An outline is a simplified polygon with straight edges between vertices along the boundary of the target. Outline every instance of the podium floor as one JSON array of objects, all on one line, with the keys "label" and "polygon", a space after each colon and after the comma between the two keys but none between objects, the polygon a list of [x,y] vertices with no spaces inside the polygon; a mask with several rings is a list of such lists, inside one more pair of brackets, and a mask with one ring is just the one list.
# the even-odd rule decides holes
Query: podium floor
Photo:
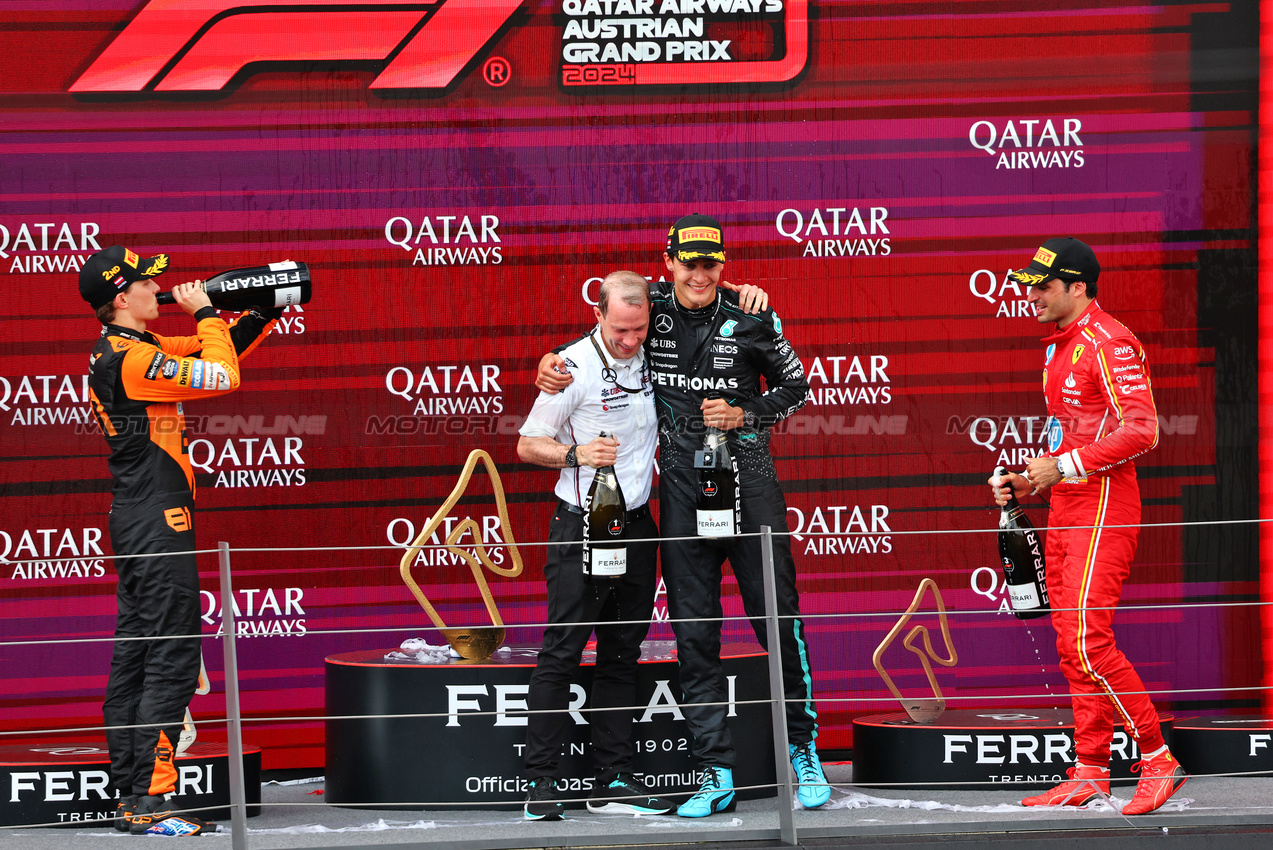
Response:
[{"label": "podium floor", "polygon": [[[1273,777],[1194,777],[1160,813],[1130,819],[1101,804],[1083,810],[1027,809],[1003,791],[855,789],[849,764],[828,764],[828,779],[835,785],[830,802],[820,810],[795,812],[799,843],[804,847],[909,850],[961,847],[1071,847],[1078,840],[1095,843],[1093,850],[1127,850],[1205,847],[1209,850],[1242,850],[1273,845]],[[349,809],[322,804],[322,782],[284,786],[266,785],[262,790],[262,815],[248,821],[248,849],[417,847],[435,850],[697,844],[698,850],[780,848],[778,820],[773,800],[743,801],[735,812],[698,820],[664,817],[602,816],[579,811],[556,823],[526,822],[519,811],[493,810],[403,812]],[[0,830],[0,850],[56,850],[100,847],[120,834],[100,828]],[[229,832],[197,839],[199,844],[229,849]],[[1115,796],[1129,797],[1131,789],[1115,788]]]}]

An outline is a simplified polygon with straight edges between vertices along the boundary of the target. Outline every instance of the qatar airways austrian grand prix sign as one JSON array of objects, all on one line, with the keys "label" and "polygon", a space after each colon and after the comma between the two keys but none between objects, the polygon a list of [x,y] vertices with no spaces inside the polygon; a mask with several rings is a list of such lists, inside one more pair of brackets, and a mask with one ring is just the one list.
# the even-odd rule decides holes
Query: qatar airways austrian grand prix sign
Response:
[{"label": "qatar airways austrian grand prix sign", "polygon": [[808,0],[562,0],[561,86],[669,85],[783,82],[792,79],[804,69],[808,58]]}]

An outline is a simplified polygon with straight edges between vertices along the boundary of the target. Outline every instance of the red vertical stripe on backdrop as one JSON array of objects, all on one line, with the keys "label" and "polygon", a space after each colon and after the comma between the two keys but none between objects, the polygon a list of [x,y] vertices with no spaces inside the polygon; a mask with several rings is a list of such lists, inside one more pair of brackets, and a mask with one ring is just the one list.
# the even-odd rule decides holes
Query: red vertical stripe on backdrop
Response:
[{"label": "red vertical stripe on backdrop", "polygon": [[1269,524],[1273,517],[1273,225],[1269,222],[1273,209],[1273,142],[1270,137],[1273,126],[1269,111],[1273,98],[1273,77],[1267,69],[1273,66],[1273,29],[1269,16],[1273,14],[1273,0],[1262,0],[1260,14],[1260,104],[1258,166],[1258,209],[1259,365],[1259,410],[1260,516],[1262,520],[1260,535],[1260,558],[1261,614],[1263,645],[1263,702],[1266,712],[1273,712],[1273,525]]}]

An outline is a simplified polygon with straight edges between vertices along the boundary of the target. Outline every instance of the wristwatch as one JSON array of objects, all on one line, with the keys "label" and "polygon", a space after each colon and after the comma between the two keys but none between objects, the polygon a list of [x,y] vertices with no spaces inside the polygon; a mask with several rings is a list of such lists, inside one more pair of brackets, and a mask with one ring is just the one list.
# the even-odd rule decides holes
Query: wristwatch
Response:
[{"label": "wristwatch", "polygon": [[757,424],[757,417],[753,410],[748,409],[744,409],[743,414],[743,427],[750,429],[754,429]]},{"label": "wristwatch", "polygon": [[577,444],[575,445],[571,445],[566,454],[565,459],[565,466],[568,468],[574,468],[578,467],[578,462],[576,454],[577,450]]}]

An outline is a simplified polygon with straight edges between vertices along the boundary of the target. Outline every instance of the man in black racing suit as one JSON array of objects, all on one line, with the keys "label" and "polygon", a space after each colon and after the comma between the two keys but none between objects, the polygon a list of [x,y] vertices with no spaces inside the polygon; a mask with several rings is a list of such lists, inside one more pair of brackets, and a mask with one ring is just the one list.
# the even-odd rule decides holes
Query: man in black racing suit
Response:
[{"label": "man in black racing suit", "polygon": [[[683,709],[703,775],[701,789],[677,809],[682,817],[702,817],[734,808],[733,771],[737,755],[726,719],[728,696],[720,656],[722,563],[728,558],[758,641],[767,648],[764,607],[761,543],[759,537],[677,539],[696,538],[699,472],[694,466],[694,453],[703,448],[706,424],[727,432],[729,450],[738,463],[743,535],[755,535],[763,525],[773,529],[774,565],[790,754],[799,785],[798,798],[807,809],[823,805],[831,795],[814,746],[817,730],[810,664],[798,602],[795,566],[787,530],[786,505],[769,448],[769,428],[804,405],[810,390],[799,358],[782,333],[781,321],[771,309],[752,316],[739,309],[737,293],[721,284],[725,258],[721,227],[715,219],[701,215],[684,216],[670,230],[664,259],[673,282],[651,283],[651,330],[646,343],[659,417],[660,473],[659,486],[662,568],[677,647]],[[544,362],[538,375],[541,389],[553,382]]]},{"label": "man in black racing suit", "polygon": [[[728,556],[748,617],[764,617],[761,540],[745,535],[731,540],[696,538],[699,472],[694,465],[694,453],[704,446],[704,424],[726,431],[730,451],[738,465],[743,535],[757,534],[762,526],[773,528],[774,569],[790,750],[800,784],[799,799],[808,809],[824,804],[830,796],[814,747],[817,727],[807,646],[799,610],[795,568],[787,528],[786,505],[769,448],[769,428],[804,405],[810,390],[799,357],[784,336],[778,315],[770,310],[749,316],[737,308],[737,294],[718,287],[725,259],[721,227],[712,217],[694,215],[682,218],[671,229],[664,261],[674,280],[652,292],[652,335],[650,364],[659,415],[660,453],[659,499],[661,508],[663,572],[677,645],[684,709],[705,778],[701,790],[677,810],[684,816],[700,817],[732,806],[732,771],[737,756],[726,720],[728,696],[720,659],[722,563]],[[751,620],[761,646],[768,645],[763,620]]]},{"label": "man in black racing suit", "polygon": [[239,359],[268,334],[282,310],[254,308],[227,326],[196,281],[173,288],[175,302],[197,321],[195,336],[165,338],[147,331],[147,323],[158,318],[156,277],[168,268],[167,254],[145,259],[118,245],[92,254],[80,271],[79,289],[105,327],[90,356],[90,404],[111,450],[112,505],[108,524],[118,577],[116,639],[103,708],[113,784],[120,795],[115,828],[137,834],[194,835],[209,829],[203,819],[181,812],[173,801],[178,775],[174,761],[185,713],[200,676],[200,591],[195,549],[193,510],[195,482],[187,447],[182,401],[221,396],[239,387]]}]

